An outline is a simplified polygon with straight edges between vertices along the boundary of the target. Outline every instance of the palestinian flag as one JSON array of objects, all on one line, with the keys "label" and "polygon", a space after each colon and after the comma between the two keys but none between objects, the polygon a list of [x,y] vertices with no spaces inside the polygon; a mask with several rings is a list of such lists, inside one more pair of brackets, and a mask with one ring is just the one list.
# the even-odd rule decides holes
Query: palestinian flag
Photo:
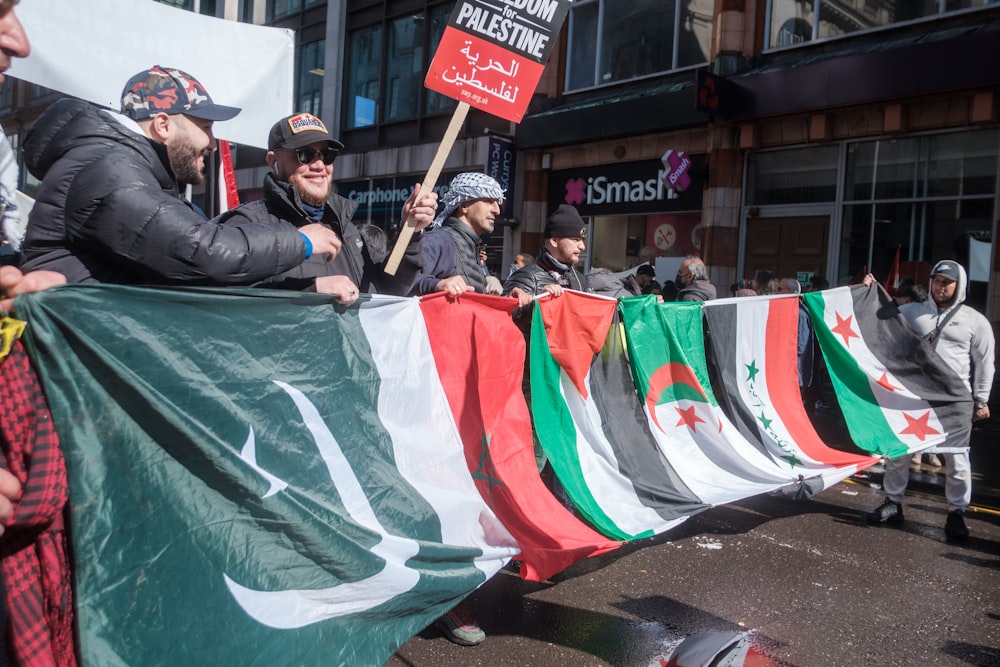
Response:
[{"label": "palestinian flag", "polygon": [[522,390],[525,338],[511,318],[516,300],[472,293],[453,301],[440,294],[423,298],[421,304],[436,365],[462,440],[465,444],[466,462],[480,492],[517,540],[522,549],[520,573],[523,578],[536,581],[546,580],[579,559],[613,550],[621,544],[603,537],[577,519],[549,492],[539,476],[534,451],[530,418]]},{"label": "palestinian flag", "polygon": [[[80,648],[83,665],[222,664],[381,665],[409,639],[493,575],[519,550],[515,540],[482,498],[468,471],[466,453],[436,368],[418,300],[375,298],[343,311],[323,295],[259,290],[157,290],[107,285],[74,285],[18,298],[17,309],[28,321],[29,340],[67,459]],[[452,349],[467,345],[471,332],[454,330]]]},{"label": "palestinian flag", "polygon": [[644,404],[651,430],[661,451],[686,485],[705,503],[716,505],[775,490],[796,482],[797,478],[788,462],[779,463],[746,440],[726,418],[713,395],[709,381],[705,354],[701,303],[658,303],[654,296],[624,298],[620,303],[623,312],[629,355],[636,387]]},{"label": "palestinian flag", "polygon": [[740,433],[777,462],[787,463],[802,481],[801,491],[808,495],[816,493],[874,463],[878,459],[837,450],[826,445],[816,432],[804,408],[798,383],[797,350],[800,305],[797,295],[772,297],[755,297],[717,300],[704,303],[704,313],[710,333],[710,351],[718,376],[719,397]]},{"label": "palestinian flag", "polygon": [[859,285],[803,294],[839,402],[854,443],[866,451],[893,458],[941,445],[967,446],[972,422],[972,399],[963,382],[927,344],[911,330],[891,299],[879,285],[868,287]]},{"label": "palestinian flag", "polygon": [[690,515],[707,507],[678,477],[656,445],[630,376],[616,300],[567,290],[561,297],[536,300],[531,326],[530,395],[536,433],[560,481],[580,513],[602,533],[619,539],[632,540],[662,532],[680,523]]}]

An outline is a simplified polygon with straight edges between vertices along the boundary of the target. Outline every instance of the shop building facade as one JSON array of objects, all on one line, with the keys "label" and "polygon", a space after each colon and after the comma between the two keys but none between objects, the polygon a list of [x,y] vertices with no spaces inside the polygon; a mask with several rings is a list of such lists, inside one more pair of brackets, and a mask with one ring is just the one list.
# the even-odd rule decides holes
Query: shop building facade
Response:
[{"label": "shop building facade", "polygon": [[[668,206],[637,221],[626,203],[620,214],[629,217],[626,239],[646,236],[639,256],[625,255],[626,264],[650,255],[682,255],[693,249],[705,259],[721,295],[735,281],[763,268],[808,282],[813,275],[823,275],[833,285],[848,284],[867,269],[884,279],[899,251],[901,274],[924,281],[935,259],[954,256],[970,268],[970,303],[997,321],[1000,307],[994,288],[998,252],[993,242],[998,214],[998,71],[1000,9],[982,3],[792,2],[713,2],[707,63],[612,85],[573,90],[575,15],[571,10],[567,41],[545,106],[518,127],[517,143],[534,172],[528,178],[547,182],[577,170],[622,172],[645,163],[650,175],[664,151],[682,151],[704,162],[690,171],[702,201],[677,212]],[[620,265],[622,256],[606,250],[600,214],[596,214],[590,260]],[[675,15],[691,41],[699,36],[691,4]],[[564,193],[548,182],[539,209],[555,207]],[[670,239],[686,239],[691,221],[696,223],[698,245],[670,244]],[[611,12],[614,3],[593,2],[576,5],[602,4],[601,12]],[[675,3],[637,3],[648,8]],[[656,229],[671,231],[667,240]]]},{"label": "shop building facade", "polygon": [[[685,0],[575,0],[524,120],[517,125],[472,109],[436,183],[440,191],[460,171],[488,171],[508,187],[509,198],[489,248],[492,269],[502,274],[516,252],[537,253],[546,215],[562,202],[575,204],[591,222],[585,266],[625,270],[647,260],[658,264],[662,279],[672,278],[671,267],[688,254],[701,254],[720,293],[758,268],[803,278],[821,274],[834,285],[848,283],[864,269],[885,277],[898,251],[902,270],[920,279],[936,258],[955,257],[970,267],[972,304],[999,322],[1000,296],[995,288],[1000,254],[996,243],[1000,165],[1000,4],[983,0]],[[423,78],[456,1],[414,0],[187,0],[172,3],[221,17],[294,29],[296,37],[296,110],[317,113],[348,146],[334,165],[338,192],[359,202],[359,218],[395,232],[400,204],[432,162],[456,102],[424,88]],[[2,119],[16,141],[52,93],[8,85],[2,90],[10,108]],[[263,150],[236,147],[237,179],[243,201],[258,197],[265,172]],[[668,152],[688,158],[686,187],[665,183],[663,156]]]}]

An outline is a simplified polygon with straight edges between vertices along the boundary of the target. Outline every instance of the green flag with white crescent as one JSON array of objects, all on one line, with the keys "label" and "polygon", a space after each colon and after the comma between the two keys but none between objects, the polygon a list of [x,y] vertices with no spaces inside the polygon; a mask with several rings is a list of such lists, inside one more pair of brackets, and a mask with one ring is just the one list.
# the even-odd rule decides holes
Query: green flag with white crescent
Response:
[{"label": "green flag with white crescent", "polygon": [[417,300],[374,298],[344,312],[322,295],[255,290],[158,290],[106,285],[75,285],[19,298],[18,309],[29,320],[30,348],[44,384],[67,458],[81,659],[85,665],[149,665],[191,664],[380,665],[402,644],[498,571],[519,548],[476,491],[434,362]]}]

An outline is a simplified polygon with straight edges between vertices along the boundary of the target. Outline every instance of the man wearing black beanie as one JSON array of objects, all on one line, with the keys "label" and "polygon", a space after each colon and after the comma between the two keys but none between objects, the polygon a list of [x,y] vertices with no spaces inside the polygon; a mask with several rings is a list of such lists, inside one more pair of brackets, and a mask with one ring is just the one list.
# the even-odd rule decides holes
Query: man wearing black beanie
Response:
[{"label": "man wearing black beanie", "polygon": [[563,203],[547,219],[544,234],[543,248],[534,262],[525,266],[511,274],[504,284],[503,295],[517,297],[521,306],[529,305],[536,295],[546,291],[554,296],[562,295],[563,289],[587,291],[586,277],[574,268],[586,246],[587,226],[575,207]]}]

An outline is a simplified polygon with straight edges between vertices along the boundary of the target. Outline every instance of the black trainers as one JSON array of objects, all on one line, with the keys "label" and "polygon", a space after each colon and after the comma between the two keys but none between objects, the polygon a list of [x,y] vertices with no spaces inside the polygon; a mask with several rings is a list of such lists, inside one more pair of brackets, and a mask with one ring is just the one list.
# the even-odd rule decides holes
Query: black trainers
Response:
[{"label": "black trainers", "polygon": [[901,504],[887,499],[878,507],[865,515],[867,523],[890,523],[897,524],[903,522],[903,512]]},{"label": "black trainers", "polygon": [[945,532],[947,537],[953,540],[960,541],[964,541],[968,539],[969,535],[969,531],[964,521],[964,512],[958,510],[949,512],[945,526]]}]

